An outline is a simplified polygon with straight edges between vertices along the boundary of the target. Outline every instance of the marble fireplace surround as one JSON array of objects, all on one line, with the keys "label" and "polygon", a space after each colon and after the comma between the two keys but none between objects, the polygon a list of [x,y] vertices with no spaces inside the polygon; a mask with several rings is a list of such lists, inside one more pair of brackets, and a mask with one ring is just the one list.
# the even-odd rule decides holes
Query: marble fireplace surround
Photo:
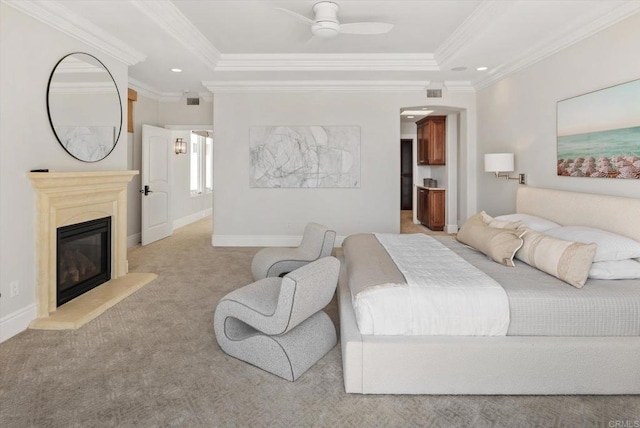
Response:
[{"label": "marble fireplace surround", "polygon": [[[38,317],[30,324],[30,328],[43,329],[76,329],[100,314],[157,277],[154,273],[128,273],[127,250],[127,185],[139,171],[96,171],[94,172],[52,172],[27,174],[37,194],[37,242],[38,280],[36,297]],[[58,307],[56,301],[56,285],[57,266],[56,250],[57,228],[105,217],[111,216],[111,252],[111,280]]]}]

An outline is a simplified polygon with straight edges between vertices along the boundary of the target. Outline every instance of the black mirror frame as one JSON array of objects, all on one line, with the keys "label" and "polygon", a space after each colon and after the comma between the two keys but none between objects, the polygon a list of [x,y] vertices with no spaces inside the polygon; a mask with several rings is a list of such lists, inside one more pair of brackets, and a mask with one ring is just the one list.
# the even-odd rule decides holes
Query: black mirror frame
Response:
[{"label": "black mirror frame", "polygon": [[[116,81],[108,68],[95,56],[85,52],[72,52],[62,57],[55,65],[50,75],[47,86],[47,94],[46,98],[48,119],[52,130],[58,142],[67,153],[74,158],[82,162],[90,163],[99,162],[109,156],[115,148],[122,132],[123,122],[123,116],[122,99]],[[51,83],[53,79],[56,70],[61,62],[65,60],[68,57],[76,54],[80,54],[89,56],[96,60],[105,70],[109,75],[114,85],[118,99],[120,115],[120,125],[117,136],[110,151],[105,156],[100,159],[94,160],[87,160],[81,159],[72,153],[64,146],[57,133],[52,118],[50,104],[49,100],[50,98]]]}]

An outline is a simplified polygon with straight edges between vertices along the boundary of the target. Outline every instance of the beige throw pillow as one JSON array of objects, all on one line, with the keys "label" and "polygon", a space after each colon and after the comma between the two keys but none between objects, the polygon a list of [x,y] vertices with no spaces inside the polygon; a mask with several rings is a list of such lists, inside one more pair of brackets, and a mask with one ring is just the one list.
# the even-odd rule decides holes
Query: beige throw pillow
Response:
[{"label": "beige throw pillow", "polygon": [[582,288],[586,281],[596,252],[596,244],[585,244],[557,239],[528,229],[523,238],[525,243],[520,250],[516,253],[516,257],[529,265],[554,276],[578,288]]},{"label": "beige throw pillow", "polygon": [[496,219],[489,215],[483,210],[480,214],[484,223],[491,227],[495,228],[504,229],[518,229],[526,226],[520,221],[505,221]]},{"label": "beige throw pillow", "polygon": [[526,231],[525,229],[517,230],[492,228],[485,224],[482,217],[482,213],[478,213],[467,220],[460,229],[456,238],[461,243],[468,245],[482,252],[493,260],[506,266],[514,267],[513,258],[516,252],[523,244],[522,236]]}]

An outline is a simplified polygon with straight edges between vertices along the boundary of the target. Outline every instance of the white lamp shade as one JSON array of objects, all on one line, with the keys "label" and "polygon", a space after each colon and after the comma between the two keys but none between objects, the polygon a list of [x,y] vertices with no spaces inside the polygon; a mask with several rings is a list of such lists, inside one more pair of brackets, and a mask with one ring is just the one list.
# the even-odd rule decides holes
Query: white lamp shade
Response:
[{"label": "white lamp shade", "polygon": [[485,154],[484,158],[485,172],[510,172],[514,171],[514,153],[495,153],[493,154]]}]

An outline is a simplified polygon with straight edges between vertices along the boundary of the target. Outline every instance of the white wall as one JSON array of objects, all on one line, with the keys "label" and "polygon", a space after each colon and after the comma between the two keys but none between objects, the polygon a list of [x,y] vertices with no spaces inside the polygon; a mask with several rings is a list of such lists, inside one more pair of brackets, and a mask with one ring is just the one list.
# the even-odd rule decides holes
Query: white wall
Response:
[{"label": "white wall", "polygon": [[[105,159],[94,163],[84,163],[73,158],[60,146],[49,124],[46,107],[47,84],[51,72],[56,64],[64,55],[78,51],[90,53],[100,59],[112,73],[120,92],[126,112],[127,66],[79,41],[33,19],[5,4],[0,2],[0,154],[0,274],[0,340],[4,340],[25,328],[35,316],[35,299],[37,272],[36,261],[36,238],[35,193],[26,175],[30,169],[47,168],[52,171],[127,170],[127,141],[126,124],[115,150]],[[18,281],[19,295],[11,297],[10,282]]]},{"label": "white wall", "polygon": [[640,14],[631,17],[540,62],[515,75],[507,78],[484,90],[478,92],[478,208],[495,215],[514,211],[517,181],[498,180],[489,173],[483,173],[483,154],[492,152],[513,151],[516,157],[516,172],[526,173],[528,185],[556,189],[634,197],[640,197],[640,180],[624,180],[566,177],[557,177],[556,172],[556,105],[557,101],[620,83],[640,78]]},{"label": "white wall", "polygon": [[[213,116],[213,103],[201,100],[201,104],[197,106],[187,106],[185,100],[175,101],[159,101],[139,92],[138,99],[134,104],[134,133],[130,135],[129,140],[132,145],[129,149],[131,161],[129,169],[141,170],[142,124],[171,128],[177,124],[182,129],[189,125],[208,125],[210,130]],[[189,155],[178,155],[172,154],[173,166],[172,207],[172,216],[175,228],[189,223],[202,217],[203,213],[210,213],[212,206],[212,194],[207,194],[195,196],[190,196],[189,183],[190,166]],[[141,197],[138,191],[142,186],[140,176],[136,176],[129,187],[128,224],[128,246],[136,245],[140,242],[141,224]],[[189,131],[173,131],[173,138],[182,137],[189,142]]]},{"label": "white wall", "polygon": [[[401,134],[399,112],[401,107],[424,104],[426,100],[425,93],[421,91],[414,93],[343,93],[321,92],[299,93],[224,93],[215,95],[214,124],[214,245],[293,245],[307,222],[315,221],[336,229],[339,236],[368,231],[398,232],[400,223],[399,195],[400,153],[398,138]],[[361,127],[361,187],[352,189],[270,189],[249,187],[249,127],[267,125],[355,125]],[[475,119],[475,98],[473,93],[452,93],[442,99],[443,104],[469,109],[471,117]],[[470,144],[475,144],[475,120],[469,123]]]},{"label": "white wall", "polygon": [[211,124],[213,113],[213,102],[208,102],[201,98],[199,105],[187,105],[186,100],[172,101],[163,101],[159,103],[158,110],[158,122],[164,125],[196,125]]}]

